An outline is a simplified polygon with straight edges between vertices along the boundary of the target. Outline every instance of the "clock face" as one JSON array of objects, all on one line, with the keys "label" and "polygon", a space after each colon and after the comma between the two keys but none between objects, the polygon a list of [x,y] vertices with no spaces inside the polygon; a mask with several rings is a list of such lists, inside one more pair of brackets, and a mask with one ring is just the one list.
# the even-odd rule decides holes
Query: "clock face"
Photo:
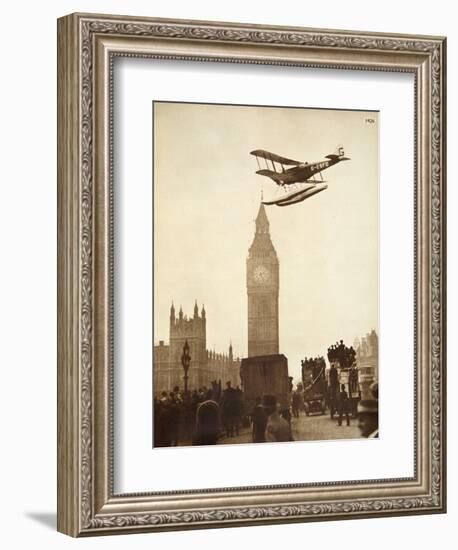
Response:
[{"label": "clock face", "polygon": [[270,273],[269,273],[268,269],[263,266],[259,266],[255,268],[253,276],[255,281],[258,283],[264,283],[268,281],[270,277]]}]

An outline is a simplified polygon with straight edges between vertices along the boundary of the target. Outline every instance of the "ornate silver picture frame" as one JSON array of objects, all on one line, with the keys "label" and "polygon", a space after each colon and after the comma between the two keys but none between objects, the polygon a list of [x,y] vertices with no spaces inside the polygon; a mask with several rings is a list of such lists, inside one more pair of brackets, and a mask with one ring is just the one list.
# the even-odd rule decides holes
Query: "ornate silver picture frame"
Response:
[{"label": "ornate silver picture frame", "polygon": [[[58,20],[58,530],[74,537],[135,532],[207,528],[446,512],[445,364],[445,199],[445,78],[446,42],[444,37],[395,35],[346,31],[84,14],[72,14]],[[413,450],[414,474],[410,477],[340,481],[332,478],[319,484],[298,479],[297,483],[217,488],[202,488],[151,492],[116,493],[114,489],[114,338],[113,325],[115,269],[113,243],[116,220],[113,209],[113,62],[121,57],[188,62],[207,62],[339,70],[408,73],[414,77],[414,211],[413,228],[414,269],[412,275],[414,294],[414,421]]]}]

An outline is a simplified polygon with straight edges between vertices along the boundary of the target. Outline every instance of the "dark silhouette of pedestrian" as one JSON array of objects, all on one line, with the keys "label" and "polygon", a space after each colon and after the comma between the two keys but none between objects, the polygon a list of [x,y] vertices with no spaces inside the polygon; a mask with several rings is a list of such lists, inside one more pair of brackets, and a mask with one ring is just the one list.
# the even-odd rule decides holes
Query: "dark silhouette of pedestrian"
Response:
[{"label": "dark silhouette of pedestrian", "polygon": [[229,380],[226,384],[227,388],[223,393],[222,404],[222,419],[225,429],[227,437],[233,437],[235,431],[238,436],[238,429],[237,420],[239,412],[239,400],[237,391],[231,386],[231,382]]},{"label": "dark silhouette of pedestrian", "polygon": [[265,395],[263,399],[263,405],[268,416],[265,434],[266,442],[278,442],[293,441],[293,438],[290,424],[279,413],[279,405],[275,396],[273,395]]},{"label": "dark silhouette of pedestrian", "polygon": [[346,422],[348,427],[350,424],[350,418],[349,409],[350,407],[348,395],[345,389],[345,384],[341,384],[341,390],[339,396],[339,412],[338,425],[341,426],[342,424],[342,418],[344,414],[346,417]]},{"label": "dark silhouette of pedestrian", "polygon": [[254,443],[260,443],[265,442],[265,432],[267,421],[267,415],[265,410],[261,402],[261,398],[257,396],[255,406],[251,414],[253,427],[252,428],[252,439]]},{"label": "dark silhouette of pedestrian", "polygon": [[379,438],[378,425],[378,384],[376,381],[370,388],[372,396],[370,399],[361,400],[358,404],[358,426],[361,432],[362,437],[369,438]]},{"label": "dark silhouette of pedestrian", "polygon": [[214,400],[208,400],[198,404],[196,415],[196,427],[192,445],[215,445],[220,435],[220,415],[219,406]]}]

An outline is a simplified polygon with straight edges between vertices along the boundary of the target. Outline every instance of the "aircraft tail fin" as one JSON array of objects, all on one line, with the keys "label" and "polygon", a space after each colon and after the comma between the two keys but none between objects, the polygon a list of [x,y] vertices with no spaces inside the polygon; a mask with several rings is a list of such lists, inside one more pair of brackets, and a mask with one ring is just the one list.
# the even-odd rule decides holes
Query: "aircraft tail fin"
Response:
[{"label": "aircraft tail fin", "polygon": [[326,155],[325,159],[326,158],[327,158],[331,160],[350,160],[350,158],[349,157],[345,157],[344,147],[342,146],[338,146],[335,152],[331,154]]}]

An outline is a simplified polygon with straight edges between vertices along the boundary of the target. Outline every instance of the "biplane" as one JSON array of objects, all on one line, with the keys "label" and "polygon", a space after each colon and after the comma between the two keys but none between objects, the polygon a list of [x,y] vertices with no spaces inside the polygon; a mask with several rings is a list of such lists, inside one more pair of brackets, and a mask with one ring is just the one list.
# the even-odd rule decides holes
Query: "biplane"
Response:
[{"label": "biplane", "polygon": [[[295,186],[291,191],[273,200],[263,201],[264,204],[271,205],[285,206],[300,202],[328,188],[321,172],[342,161],[351,159],[345,156],[343,147],[338,147],[336,152],[325,156],[326,160],[311,163],[298,161],[291,159],[260,149],[252,151],[249,153],[257,158],[258,167],[257,174],[270,178],[279,186],[283,188],[286,186]],[[261,168],[261,159],[265,161],[266,168]]]}]

